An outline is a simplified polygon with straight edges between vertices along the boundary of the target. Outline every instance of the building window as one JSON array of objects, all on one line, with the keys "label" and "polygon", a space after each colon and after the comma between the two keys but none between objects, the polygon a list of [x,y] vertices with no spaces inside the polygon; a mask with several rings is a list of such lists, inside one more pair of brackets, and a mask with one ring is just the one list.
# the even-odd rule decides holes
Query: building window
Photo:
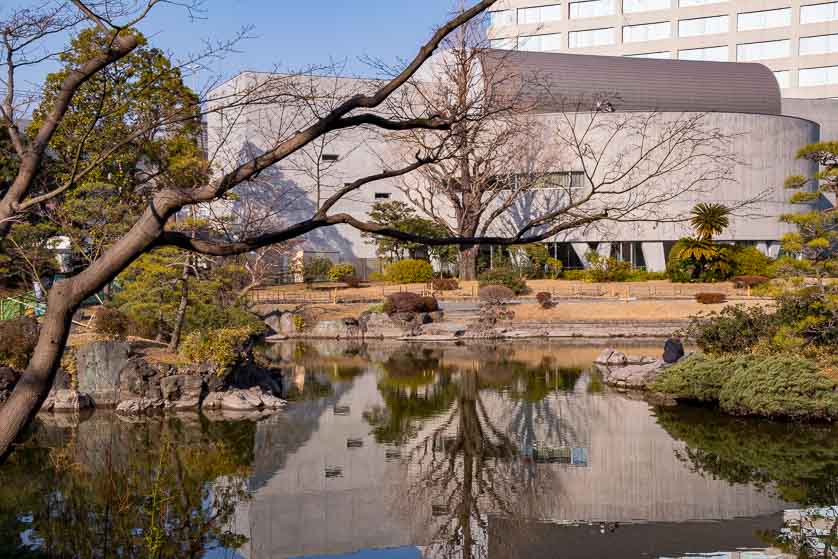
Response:
[{"label": "building window", "polygon": [[808,37],[800,37],[800,55],[814,55],[838,52],[838,34],[826,35]]},{"label": "building window", "polygon": [[834,84],[838,84],[838,66],[829,66],[831,67],[809,68],[799,70],[798,78],[799,86],[803,87],[818,86]]},{"label": "building window", "polygon": [[321,160],[325,162],[335,162],[339,160],[339,156],[336,154],[324,154],[321,156]]},{"label": "building window", "polygon": [[601,46],[612,45],[615,43],[615,28],[605,28],[601,29],[578,31],[573,31],[569,33],[569,48],[577,48]]},{"label": "building window", "polygon": [[490,25],[493,27],[507,26],[516,24],[516,10],[501,10],[499,11],[493,11],[489,13]]},{"label": "building window", "polygon": [[615,13],[614,0],[586,0],[588,1],[572,2],[570,5],[570,19],[597,17],[613,15]]},{"label": "building window", "polygon": [[679,0],[678,5],[680,7],[688,7],[704,5],[724,2],[728,0]]},{"label": "building window", "polygon": [[630,57],[638,58],[661,59],[671,59],[671,51],[660,51],[656,52],[644,53],[624,55]]},{"label": "building window", "polygon": [[780,88],[790,88],[790,71],[785,70],[783,71],[779,71],[773,72],[774,76]]},{"label": "building window", "polygon": [[561,33],[549,34],[530,36],[519,36],[519,48],[523,51],[539,51],[543,52],[552,51],[557,51],[561,49],[561,35]]},{"label": "building window", "polygon": [[680,37],[687,37],[714,34],[723,33],[727,33],[729,29],[728,15],[681,20],[680,19],[678,31]]},{"label": "building window", "polygon": [[506,50],[517,50],[517,39],[513,37],[514,38],[503,38],[491,39],[490,44],[491,48],[495,49]]},{"label": "building window", "polygon": [[745,31],[787,26],[791,25],[791,8],[784,8],[770,10],[737,14],[737,27],[738,31]]},{"label": "building window", "polygon": [[523,8],[518,9],[518,23],[522,25],[527,24],[537,24],[561,20],[561,4],[555,4],[557,5]]},{"label": "building window", "polygon": [[717,47],[711,47],[692,49],[678,50],[678,59],[683,60],[710,61],[728,61],[728,46],[719,46]]},{"label": "building window", "polygon": [[659,10],[671,9],[671,0],[623,0],[623,13],[632,13]]},{"label": "building window", "polygon": [[788,57],[790,54],[790,40],[784,39],[782,40],[770,41],[737,45],[737,61],[742,62],[746,62],[764,60]]},{"label": "building window", "polygon": [[623,26],[623,41],[624,43],[665,39],[671,37],[671,27],[670,22],[662,22],[658,23],[654,23],[637,25]]},{"label": "building window", "polygon": [[390,199],[391,195],[392,194],[388,193],[377,192],[375,193],[374,194],[374,199],[379,200],[383,200]]},{"label": "building window", "polygon": [[801,6],[800,10],[800,23],[804,24],[831,21],[838,20],[838,2],[832,2],[828,3],[818,4],[813,5]]}]

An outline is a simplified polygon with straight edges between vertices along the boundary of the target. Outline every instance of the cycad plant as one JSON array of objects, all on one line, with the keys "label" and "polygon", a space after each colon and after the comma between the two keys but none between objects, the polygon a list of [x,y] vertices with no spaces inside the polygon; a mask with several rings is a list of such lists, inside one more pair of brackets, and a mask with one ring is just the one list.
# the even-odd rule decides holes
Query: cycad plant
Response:
[{"label": "cycad plant", "polygon": [[676,265],[669,267],[676,275],[684,274],[692,280],[706,278],[714,280],[727,278],[732,272],[731,257],[728,248],[720,246],[712,240],[714,236],[720,234],[728,227],[730,211],[725,205],[717,203],[699,203],[692,209],[690,223],[695,232],[695,236],[685,237],[679,241],[680,249],[676,256]]},{"label": "cycad plant", "polygon": [[699,240],[712,241],[713,236],[720,234],[729,226],[729,221],[730,209],[723,204],[715,203],[699,203],[691,211],[692,217],[690,222]]}]

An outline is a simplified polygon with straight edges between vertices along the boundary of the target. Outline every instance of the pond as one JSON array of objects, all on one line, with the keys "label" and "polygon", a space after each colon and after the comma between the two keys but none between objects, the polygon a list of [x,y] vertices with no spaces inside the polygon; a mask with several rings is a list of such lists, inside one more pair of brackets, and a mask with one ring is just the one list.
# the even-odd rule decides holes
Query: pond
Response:
[{"label": "pond", "polygon": [[[0,472],[0,557],[43,557],[446,558],[740,557],[835,557],[838,504],[838,429],[828,425],[800,425],[724,417],[706,408],[657,408],[642,399],[605,388],[590,364],[602,347],[531,341],[463,345],[422,345],[394,342],[361,344],[322,342],[272,344],[259,354],[281,372],[289,405],[282,413],[258,420],[221,414],[125,418],[102,410],[86,417],[43,415]],[[659,354],[660,347],[619,347],[629,353]]]}]

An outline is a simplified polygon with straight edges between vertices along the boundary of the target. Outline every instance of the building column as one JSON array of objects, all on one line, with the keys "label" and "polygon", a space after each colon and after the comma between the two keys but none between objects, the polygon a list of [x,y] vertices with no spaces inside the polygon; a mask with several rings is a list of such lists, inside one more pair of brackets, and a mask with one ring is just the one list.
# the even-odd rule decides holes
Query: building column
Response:
[{"label": "building column", "polygon": [[771,258],[778,258],[781,247],[781,242],[772,242],[768,247],[767,251],[767,255]]},{"label": "building column", "polygon": [[756,248],[763,254],[767,256],[769,255],[769,243],[765,241],[761,241],[756,243]]},{"label": "building column", "polygon": [[609,258],[611,255],[611,243],[600,242],[598,243],[596,252],[603,258]]},{"label": "building column", "polygon": [[666,271],[666,260],[663,242],[642,242],[641,247],[646,266],[646,270],[650,272],[662,272]]}]

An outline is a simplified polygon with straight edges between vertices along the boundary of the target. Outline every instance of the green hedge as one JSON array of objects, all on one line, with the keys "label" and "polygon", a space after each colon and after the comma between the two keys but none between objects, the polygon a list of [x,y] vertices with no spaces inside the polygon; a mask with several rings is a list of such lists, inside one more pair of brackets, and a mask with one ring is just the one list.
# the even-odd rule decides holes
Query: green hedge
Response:
[{"label": "green hedge", "polygon": [[433,270],[430,263],[424,260],[412,259],[405,259],[393,263],[386,268],[385,276],[387,281],[400,284],[413,283],[421,283],[430,281],[433,277]]},{"label": "green hedge", "polygon": [[794,355],[749,355],[713,358],[698,354],[694,355],[663,371],[653,385],[653,390],[671,395],[678,399],[707,402],[718,402],[722,410],[733,415],[752,415],[798,419],[838,419],[838,382],[821,373],[813,361]]},{"label": "green hedge", "polygon": [[507,268],[495,268],[486,271],[479,275],[478,282],[480,287],[496,285],[502,285],[512,290],[515,295],[520,295],[529,291],[526,281],[514,270]]}]

